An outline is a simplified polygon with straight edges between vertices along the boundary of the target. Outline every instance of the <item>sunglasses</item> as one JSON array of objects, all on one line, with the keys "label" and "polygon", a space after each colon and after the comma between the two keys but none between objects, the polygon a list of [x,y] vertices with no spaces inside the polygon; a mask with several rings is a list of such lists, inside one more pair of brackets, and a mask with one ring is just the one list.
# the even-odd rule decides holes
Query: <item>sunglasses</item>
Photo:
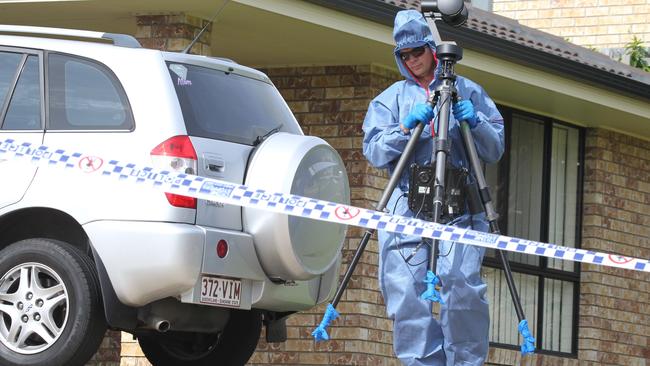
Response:
[{"label": "sunglasses", "polygon": [[402,61],[408,61],[411,57],[412,56],[417,58],[423,55],[427,46],[422,46],[414,48],[410,51],[404,52],[400,52],[400,54],[399,55]]}]

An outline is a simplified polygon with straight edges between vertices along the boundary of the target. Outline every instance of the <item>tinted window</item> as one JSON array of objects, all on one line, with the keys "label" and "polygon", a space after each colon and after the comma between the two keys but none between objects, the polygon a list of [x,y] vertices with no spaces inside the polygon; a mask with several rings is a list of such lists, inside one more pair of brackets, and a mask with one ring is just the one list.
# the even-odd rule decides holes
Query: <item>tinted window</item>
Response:
[{"label": "tinted window", "polygon": [[291,112],[275,87],[267,83],[231,73],[187,64],[168,63],[170,74],[179,99],[187,130],[190,135],[223,140],[252,145],[260,137],[275,129],[299,134],[300,129]]},{"label": "tinted window", "polygon": [[[584,164],[583,157],[584,131],[578,128],[550,118],[500,107],[505,120],[507,150],[498,164],[488,165],[486,177],[495,194],[495,202],[501,213],[500,226],[507,229],[506,235],[572,247],[577,247],[581,241],[580,185]],[[521,304],[526,315],[538,349],[576,355],[578,340],[578,305],[580,276],[576,262],[510,253],[514,281],[520,296]],[[483,270],[484,278],[488,288],[486,296],[490,306],[490,342],[515,345],[521,341],[515,325],[519,321],[513,308],[501,262],[496,260],[496,252],[488,249]]]},{"label": "tinted window", "polygon": [[18,66],[23,56],[20,54],[14,53],[0,52],[0,114],[10,91],[10,89],[13,85],[12,84],[15,77]]},{"label": "tinted window", "polygon": [[63,130],[132,129],[133,121],[131,113],[125,94],[115,76],[105,66],[85,60],[62,55],[52,54],[48,58],[49,101],[50,115],[49,128]]},{"label": "tinted window", "polygon": [[39,73],[39,61],[37,56],[29,56],[23,68],[10,101],[9,107],[2,126],[2,130],[34,130],[41,129],[41,93]]}]

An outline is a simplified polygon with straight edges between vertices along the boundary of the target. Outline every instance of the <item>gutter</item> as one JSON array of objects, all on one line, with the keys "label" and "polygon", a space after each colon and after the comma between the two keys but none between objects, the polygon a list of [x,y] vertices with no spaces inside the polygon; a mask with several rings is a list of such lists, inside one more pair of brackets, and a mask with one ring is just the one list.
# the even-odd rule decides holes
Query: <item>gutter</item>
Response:
[{"label": "gutter", "polygon": [[[552,73],[559,73],[568,78],[590,84],[613,91],[618,91],[628,96],[640,99],[650,100],[650,84],[594,67],[572,60],[533,48],[529,47],[465,27],[454,28],[443,23],[437,23],[439,32],[443,40],[452,40],[466,48],[478,51],[482,53],[524,65],[537,67]],[[369,20],[392,27],[395,16],[397,12],[405,9],[377,0],[304,0],[304,1]]]}]

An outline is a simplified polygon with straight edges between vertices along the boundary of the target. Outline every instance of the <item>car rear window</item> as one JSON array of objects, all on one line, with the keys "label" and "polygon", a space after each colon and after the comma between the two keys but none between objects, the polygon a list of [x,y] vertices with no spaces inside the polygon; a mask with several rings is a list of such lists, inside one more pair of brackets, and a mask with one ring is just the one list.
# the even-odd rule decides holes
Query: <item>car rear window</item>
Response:
[{"label": "car rear window", "polygon": [[250,145],[254,145],[270,133],[281,131],[292,133],[300,133],[300,128],[290,110],[275,87],[265,82],[232,73],[194,65],[168,62],[168,68],[179,100],[188,134],[194,136],[223,140]]}]

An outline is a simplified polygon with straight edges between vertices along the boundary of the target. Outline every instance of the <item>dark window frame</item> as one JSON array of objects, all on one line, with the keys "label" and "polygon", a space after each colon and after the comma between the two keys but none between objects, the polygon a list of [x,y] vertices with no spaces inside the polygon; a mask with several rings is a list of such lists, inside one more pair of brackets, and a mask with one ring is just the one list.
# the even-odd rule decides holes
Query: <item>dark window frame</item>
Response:
[{"label": "dark window frame", "polygon": [[[0,107],[0,132],[7,133],[26,133],[43,132],[46,124],[46,99],[45,84],[44,61],[44,52],[40,50],[21,48],[0,46],[0,52],[14,53],[23,55],[12,81],[12,85],[8,91],[6,100]],[[40,99],[40,109],[41,125],[39,129],[23,130],[6,130],[2,129],[4,124],[6,115],[8,112],[10,104],[15,92],[20,76],[22,73],[27,62],[28,56],[34,56],[38,57],[39,65],[39,77]]]},{"label": "dark window frame", "polygon": [[[509,262],[513,273],[520,273],[538,277],[537,331],[535,335],[537,353],[563,357],[577,358],[578,353],[579,307],[580,285],[580,262],[574,262],[574,271],[567,271],[549,268],[547,257],[540,257],[539,265],[514,262]],[[578,130],[578,166],[576,188],[576,225],[575,240],[576,248],[580,247],[582,236],[582,211],[584,171],[585,129],[566,122],[505,106],[497,105],[504,118],[505,136],[505,153],[497,168],[499,177],[509,177],[511,143],[510,127],[513,122],[513,113],[534,118],[542,122],[544,126],[543,171],[542,196],[541,202],[542,208],[542,213],[540,221],[540,242],[548,242],[549,236],[550,184],[552,152],[552,140],[553,126],[558,125],[567,126]],[[571,353],[541,349],[543,335],[544,313],[544,287],[545,279],[559,280],[573,283],[573,303],[571,349]],[[498,186],[497,195],[497,210],[500,214],[499,225],[507,236],[507,214],[508,206],[509,178],[505,178]],[[502,265],[496,257],[485,256],[483,265],[493,268],[502,269]],[[490,342],[491,347],[495,347],[518,350],[518,345]]]},{"label": "dark window frame", "polygon": [[[45,87],[45,130],[49,133],[81,133],[88,132],[92,133],[97,132],[133,132],[136,128],[136,121],[128,95],[121,81],[110,67],[99,61],[94,59],[67,53],[55,51],[45,51],[43,55],[43,75]],[[113,86],[115,86],[122,102],[126,109],[126,114],[131,123],[128,128],[105,128],[85,129],[81,128],[77,129],[52,129],[50,126],[50,107],[49,92],[50,88],[49,81],[49,55],[56,55],[70,58],[93,64],[99,69],[105,72],[110,76]]]}]

